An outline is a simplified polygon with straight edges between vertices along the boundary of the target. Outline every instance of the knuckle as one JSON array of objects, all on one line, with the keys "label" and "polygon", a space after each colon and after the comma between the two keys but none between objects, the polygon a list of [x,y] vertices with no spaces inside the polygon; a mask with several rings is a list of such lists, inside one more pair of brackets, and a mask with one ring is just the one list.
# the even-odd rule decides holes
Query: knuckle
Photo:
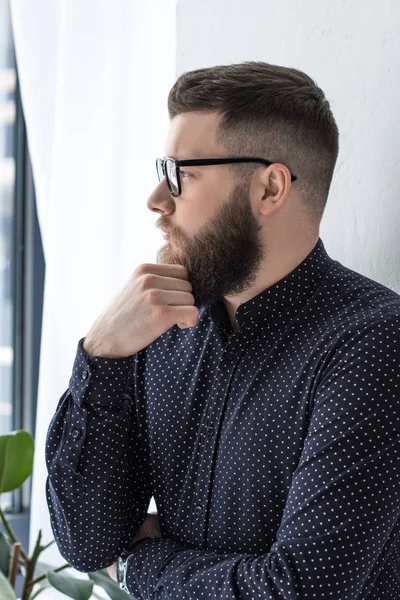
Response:
[{"label": "knuckle", "polygon": [[138,276],[142,274],[143,272],[143,264],[139,264],[134,270],[132,274],[134,276]]},{"label": "knuckle", "polygon": [[148,263],[143,263],[136,267],[135,271],[134,269],[134,274],[139,275],[143,275],[147,273],[148,271],[149,266]]},{"label": "knuckle", "polygon": [[148,299],[152,302],[156,302],[159,296],[159,290],[152,288],[151,289],[147,289],[146,294]]},{"label": "knuckle", "polygon": [[146,273],[141,276],[140,283],[142,289],[146,290],[150,290],[151,287],[154,280],[154,278],[152,274]]}]

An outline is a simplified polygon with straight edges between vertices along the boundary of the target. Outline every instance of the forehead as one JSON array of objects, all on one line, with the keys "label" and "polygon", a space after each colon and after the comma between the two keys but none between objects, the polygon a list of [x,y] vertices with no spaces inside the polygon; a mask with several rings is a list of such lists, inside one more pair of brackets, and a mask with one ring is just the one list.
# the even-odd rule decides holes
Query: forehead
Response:
[{"label": "forehead", "polygon": [[190,112],[179,114],[172,119],[166,140],[165,147],[165,156],[183,160],[183,159],[222,156],[224,151],[215,141],[216,130],[221,116],[216,112],[205,112]]}]

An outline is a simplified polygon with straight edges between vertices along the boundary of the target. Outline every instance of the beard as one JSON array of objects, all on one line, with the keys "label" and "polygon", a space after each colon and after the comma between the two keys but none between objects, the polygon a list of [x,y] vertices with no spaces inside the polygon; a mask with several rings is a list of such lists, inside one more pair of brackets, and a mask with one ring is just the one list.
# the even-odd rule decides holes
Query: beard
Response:
[{"label": "beard", "polygon": [[199,228],[191,239],[179,232],[171,230],[170,237],[174,243],[167,242],[157,253],[157,263],[170,264],[181,264],[188,269],[188,279],[192,286],[192,294],[197,308],[213,304],[231,296],[239,294],[254,285],[260,265],[264,257],[264,244],[260,235],[261,226],[253,215],[249,194],[250,182],[241,182],[235,186],[229,197],[221,206],[215,216]]}]

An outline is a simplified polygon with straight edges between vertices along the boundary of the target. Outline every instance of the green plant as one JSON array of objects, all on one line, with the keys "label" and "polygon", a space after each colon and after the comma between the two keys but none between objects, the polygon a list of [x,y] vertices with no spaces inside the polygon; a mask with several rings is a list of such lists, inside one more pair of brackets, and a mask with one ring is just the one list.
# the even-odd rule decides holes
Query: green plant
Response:
[{"label": "green plant", "polygon": [[[63,572],[65,569],[72,568],[68,563],[56,568],[39,561],[39,557],[44,550],[54,543],[54,539],[45,545],[41,544],[42,533],[40,529],[31,557],[29,556],[17,539],[0,505],[0,520],[5,532],[0,531],[0,599],[5,600],[16,600],[15,585],[17,574],[23,574],[23,585],[21,595],[21,600],[33,600],[45,589],[51,587],[76,600],[87,600],[94,597],[101,598],[94,590],[94,585],[100,586],[112,600],[126,600],[132,597],[120,589],[116,582],[109,577],[107,570],[102,570],[88,574],[88,579],[77,578]],[[0,493],[10,492],[20,487],[31,474],[33,466],[34,448],[34,441],[29,432],[21,430],[12,432],[6,435],[0,436]]]}]

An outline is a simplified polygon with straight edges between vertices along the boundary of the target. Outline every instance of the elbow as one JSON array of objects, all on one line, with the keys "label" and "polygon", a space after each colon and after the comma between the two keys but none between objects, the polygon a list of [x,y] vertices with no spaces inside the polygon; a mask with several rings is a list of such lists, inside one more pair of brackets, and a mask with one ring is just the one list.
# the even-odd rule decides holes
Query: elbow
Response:
[{"label": "elbow", "polygon": [[59,547],[59,551],[61,555],[68,563],[72,567],[77,571],[85,573],[91,573],[105,569],[113,564],[117,560],[117,556],[111,555],[103,556],[93,553],[88,548],[86,552],[80,548],[78,552],[75,548],[65,548]]}]

